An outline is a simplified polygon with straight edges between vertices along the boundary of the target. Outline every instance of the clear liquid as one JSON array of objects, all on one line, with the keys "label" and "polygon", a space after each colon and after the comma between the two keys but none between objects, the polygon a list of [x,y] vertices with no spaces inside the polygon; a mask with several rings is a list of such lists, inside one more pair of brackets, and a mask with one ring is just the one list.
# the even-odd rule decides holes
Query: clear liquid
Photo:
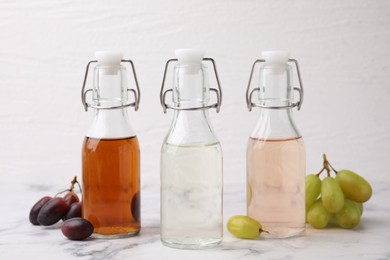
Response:
[{"label": "clear liquid", "polygon": [[258,220],[262,225],[264,230],[269,231],[269,236],[274,237],[289,237],[299,235],[303,233],[305,228],[305,152],[303,139],[301,138],[282,140],[265,140],[250,138],[249,140],[247,154],[247,179],[248,183],[247,190],[247,215]]},{"label": "clear liquid", "polygon": [[163,145],[161,157],[161,240],[164,245],[176,248],[193,249],[211,247],[219,244],[222,240],[223,221],[222,214],[222,196],[223,190],[222,167],[222,153],[219,143],[215,143],[210,145],[188,146],[180,146],[168,144]]}]

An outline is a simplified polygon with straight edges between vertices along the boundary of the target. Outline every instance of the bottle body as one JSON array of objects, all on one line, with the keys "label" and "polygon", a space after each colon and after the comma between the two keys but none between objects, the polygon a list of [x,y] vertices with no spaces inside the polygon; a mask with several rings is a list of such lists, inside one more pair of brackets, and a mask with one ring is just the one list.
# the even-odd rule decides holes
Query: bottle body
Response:
[{"label": "bottle body", "polygon": [[210,247],[219,244],[222,239],[222,227],[223,223],[222,214],[222,153],[220,145],[217,141],[216,143],[197,145],[176,145],[167,143],[163,144],[161,155],[161,239],[164,244],[171,247],[186,248],[197,248]]},{"label": "bottle body", "polygon": [[121,237],[132,236],[138,234],[140,230],[140,154],[138,141],[130,127],[127,117],[127,113],[125,109],[115,109],[111,110],[97,110],[92,125],[85,138],[82,149],[83,195],[82,216],[93,224],[94,228],[94,237]]},{"label": "bottle body", "polygon": [[140,173],[140,161],[138,140],[136,136],[119,139],[98,139],[86,137],[83,144],[82,158],[83,170],[83,205],[82,216],[93,224],[95,237],[106,236],[118,237],[136,235],[140,229],[140,187],[139,183]]},{"label": "bottle body", "polygon": [[211,247],[219,244],[222,240],[223,226],[223,214],[222,210],[223,200],[223,171],[222,150],[220,144],[213,133],[207,118],[207,111],[176,111],[174,121],[161,150],[161,230],[161,240],[163,244],[173,248],[196,249]]},{"label": "bottle body", "polygon": [[250,137],[248,144],[247,155],[247,215],[259,221],[262,225],[264,230],[268,231],[270,236],[284,238],[299,235],[303,233],[305,228],[305,151],[303,139],[299,137],[288,139],[275,140],[269,139],[261,139]]}]

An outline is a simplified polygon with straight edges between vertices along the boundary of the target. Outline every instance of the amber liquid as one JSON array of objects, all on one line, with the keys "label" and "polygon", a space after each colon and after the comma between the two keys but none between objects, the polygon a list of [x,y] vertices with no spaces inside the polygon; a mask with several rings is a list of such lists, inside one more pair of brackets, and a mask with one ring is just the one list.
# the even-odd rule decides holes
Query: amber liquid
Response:
[{"label": "amber liquid", "polygon": [[97,139],[86,137],[83,144],[82,154],[83,182],[82,216],[93,224],[95,237],[104,237],[109,236],[116,237],[136,235],[140,229],[140,163],[139,146],[137,138],[133,137],[121,139]]}]

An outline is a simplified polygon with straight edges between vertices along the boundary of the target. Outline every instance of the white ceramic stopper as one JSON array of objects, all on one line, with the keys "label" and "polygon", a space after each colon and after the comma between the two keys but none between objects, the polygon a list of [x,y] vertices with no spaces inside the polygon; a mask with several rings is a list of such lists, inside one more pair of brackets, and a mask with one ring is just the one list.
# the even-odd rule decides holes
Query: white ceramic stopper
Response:
[{"label": "white ceramic stopper", "polygon": [[103,66],[102,73],[106,75],[113,75],[117,74],[120,64],[121,60],[122,60],[124,55],[123,52],[115,51],[96,51],[95,53],[95,57],[98,61],[98,65]]},{"label": "white ceramic stopper", "polygon": [[95,54],[95,56],[99,64],[119,64],[121,61],[123,57],[123,52],[115,51],[96,51]]},{"label": "white ceramic stopper", "polygon": [[204,57],[204,51],[199,49],[191,48],[185,48],[181,49],[177,49],[175,50],[175,54],[177,58],[179,63],[182,65],[193,65],[200,64],[202,61]]},{"label": "white ceramic stopper", "polygon": [[266,61],[267,64],[285,64],[288,62],[290,54],[286,51],[282,51],[278,50],[280,51],[263,51],[261,54],[262,58]]}]

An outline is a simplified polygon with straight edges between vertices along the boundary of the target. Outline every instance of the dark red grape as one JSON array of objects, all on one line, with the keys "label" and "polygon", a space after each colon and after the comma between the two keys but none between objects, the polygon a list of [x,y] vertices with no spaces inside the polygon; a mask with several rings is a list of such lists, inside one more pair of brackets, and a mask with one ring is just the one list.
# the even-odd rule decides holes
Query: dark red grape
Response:
[{"label": "dark red grape", "polygon": [[68,204],[65,201],[62,197],[55,197],[47,202],[41,209],[39,212],[38,217],[37,219],[39,224],[46,226],[52,225],[56,223],[68,212],[69,208]]},{"label": "dark red grape", "polygon": [[67,220],[72,218],[81,217],[82,207],[82,206],[81,202],[76,202],[72,204],[71,203],[69,211],[67,212],[63,218],[63,221]]},{"label": "dark red grape", "polygon": [[65,194],[64,199],[66,203],[70,206],[72,204],[76,202],[79,202],[80,201],[78,196],[77,195],[77,194],[72,191],[69,191],[69,192]]},{"label": "dark red grape", "polygon": [[34,225],[39,225],[39,223],[37,219],[39,213],[41,209],[48,201],[52,199],[52,197],[48,196],[46,196],[42,198],[37,202],[35,204],[31,209],[30,211],[29,218],[30,222]]},{"label": "dark red grape", "polygon": [[131,204],[131,212],[133,217],[136,222],[139,222],[140,220],[140,192],[138,192],[133,196]]},{"label": "dark red grape", "polygon": [[73,240],[82,240],[90,236],[93,232],[94,228],[93,226],[88,220],[80,218],[71,218],[73,219],[69,219],[64,222],[61,228],[62,232],[68,239]]}]

